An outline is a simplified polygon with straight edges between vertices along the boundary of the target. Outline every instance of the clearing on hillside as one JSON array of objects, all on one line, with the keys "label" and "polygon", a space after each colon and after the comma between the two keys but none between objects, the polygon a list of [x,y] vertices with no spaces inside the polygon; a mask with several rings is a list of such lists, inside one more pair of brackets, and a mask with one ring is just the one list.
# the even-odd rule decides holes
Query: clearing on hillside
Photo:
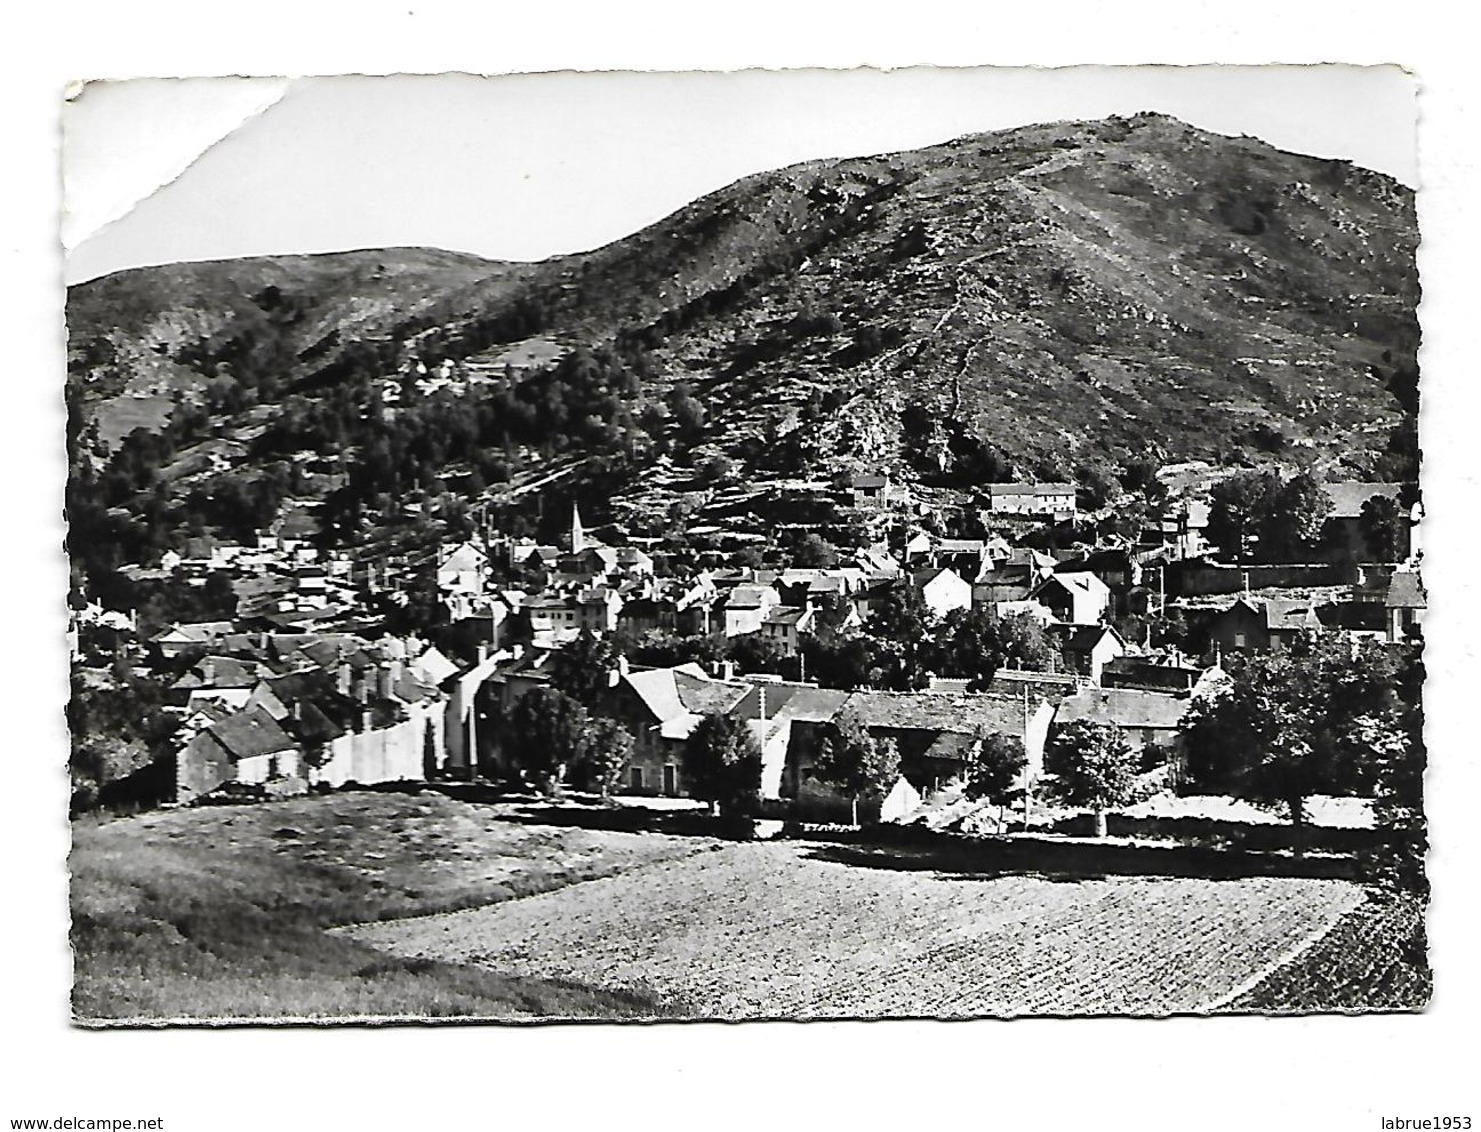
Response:
[{"label": "clearing on hillside", "polygon": [[643,993],[697,1015],[714,1018],[960,1017],[1085,1014],[1163,1015],[1219,1009],[1318,939],[1363,899],[1363,888],[1346,881],[1272,877],[1226,880],[1126,877],[1061,881],[1030,875],[982,876],[864,867],[828,860],[818,846],[801,843],[751,843],[659,863],[529,898],[467,911],[340,929],[338,933],[400,957],[469,964],[507,974],[576,980],[586,985]]}]

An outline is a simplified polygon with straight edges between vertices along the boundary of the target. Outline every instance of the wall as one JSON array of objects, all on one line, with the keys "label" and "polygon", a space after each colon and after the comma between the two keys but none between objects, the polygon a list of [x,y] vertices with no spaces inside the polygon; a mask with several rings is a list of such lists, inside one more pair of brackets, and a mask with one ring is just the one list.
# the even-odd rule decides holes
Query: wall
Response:
[{"label": "wall", "polygon": [[1239,593],[1245,588],[1246,574],[1250,590],[1273,587],[1307,587],[1346,584],[1350,579],[1350,572],[1330,563],[1229,565],[1199,560],[1187,560],[1169,564],[1166,569],[1167,594],[1171,596],[1190,596]]},{"label": "wall", "polygon": [[434,746],[439,767],[444,764],[446,756],[443,732],[444,706],[440,700],[427,704],[410,705],[405,709],[409,719],[389,727],[344,735],[328,744],[326,762],[310,772],[313,783],[337,787],[349,782],[365,784],[424,779],[423,755],[427,723],[431,721]]}]

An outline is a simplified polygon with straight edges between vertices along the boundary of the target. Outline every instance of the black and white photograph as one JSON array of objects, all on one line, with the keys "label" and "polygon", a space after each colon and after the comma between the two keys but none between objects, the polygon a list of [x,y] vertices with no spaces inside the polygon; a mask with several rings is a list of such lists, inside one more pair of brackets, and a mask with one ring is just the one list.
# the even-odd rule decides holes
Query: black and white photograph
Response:
[{"label": "black and white photograph", "polygon": [[[83,1024],[275,1020],[743,1020],[1418,1011],[1426,1005],[1422,562],[1413,80],[1398,68],[1333,67],[384,77],[224,81],[229,99],[263,104],[163,191],[71,248],[67,302],[73,1013]],[[127,131],[224,83],[80,84],[67,107],[66,174],[107,180]]]},{"label": "black and white photograph", "polygon": [[1467,1056],[1478,995],[1473,674],[1481,663],[1471,342],[1476,170],[1468,36],[1437,7],[1141,4],[750,6],[389,4],[267,0],[247,9],[81,0],[18,18],[6,68],[6,543],[5,963],[0,1126],[56,1130],[785,1126],[1464,1132],[1479,1115]]}]

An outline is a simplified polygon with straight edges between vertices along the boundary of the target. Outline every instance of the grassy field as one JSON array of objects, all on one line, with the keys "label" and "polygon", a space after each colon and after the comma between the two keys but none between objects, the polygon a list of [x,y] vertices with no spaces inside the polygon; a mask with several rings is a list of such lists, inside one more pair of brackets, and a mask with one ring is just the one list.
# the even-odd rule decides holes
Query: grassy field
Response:
[{"label": "grassy field", "polygon": [[992,1016],[1108,1013],[1158,1015],[1215,1009],[1280,966],[1362,903],[1364,889],[1347,881],[1286,877],[1109,877],[1078,879],[923,870],[911,864],[841,860],[828,847],[799,843],[752,843],[670,861],[504,905],[398,922],[357,926],[338,933],[406,959],[466,964],[508,973],[555,976],[654,998],[697,1015],[726,1018],[789,1017]]},{"label": "grassy field", "polygon": [[712,843],[697,839],[521,824],[517,806],[475,806],[430,792],[411,795],[366,792],[259,805],[176,811],[74,826],[73,875],[74,1013],[80,1020],[333,1017],[650,1017],[671,1011],[647,996],[586,986],[572,980],[456,967],[435,961],[395,959],[324,930],[335,925],[480,906],[702,851]]}]

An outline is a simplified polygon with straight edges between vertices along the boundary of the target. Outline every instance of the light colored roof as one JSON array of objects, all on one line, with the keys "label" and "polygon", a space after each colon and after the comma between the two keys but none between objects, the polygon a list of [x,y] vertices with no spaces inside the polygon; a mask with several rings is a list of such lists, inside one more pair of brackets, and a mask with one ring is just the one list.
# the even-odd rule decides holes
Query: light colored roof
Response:
[{"label": "light colored roof", "polygon": [[767,603],[767,594],[773,602],[779,601],[779,596],[772,587],[740,585],[735,587],[727,597],[725,601],[726,608],[758,608]]},{"label": "light colored roof", "polygon": [[1399,608],[1422,609],[1426,607],[1426,600],[1420,576],[1416,571],[1395,571],[1390,580],[1384,603],[1386,608]]},{"label": "light colored roof", "polygon": [[1334,482],[1320,485],[1332,504],[1329,517],[1347,519],[1359,518],[1364,503],[1375,497],[1382,496],[1397,500],[1402,486],[1396,483]]},{"label": "light colored roof", "polygon": [[1062,699],[1054,721],[1059,724],[1085,720],[1098,723],[1113,723],[1124,728],[1172,730],[1177,728],[1190,704],[1189,697],[1139,689],[1090,687]]},{"label": "light colored roof", "polygon": [[413,671],[429,683],[437,686],[459,671],[458,666],[434,646],[427,649],[411,663]]}]

